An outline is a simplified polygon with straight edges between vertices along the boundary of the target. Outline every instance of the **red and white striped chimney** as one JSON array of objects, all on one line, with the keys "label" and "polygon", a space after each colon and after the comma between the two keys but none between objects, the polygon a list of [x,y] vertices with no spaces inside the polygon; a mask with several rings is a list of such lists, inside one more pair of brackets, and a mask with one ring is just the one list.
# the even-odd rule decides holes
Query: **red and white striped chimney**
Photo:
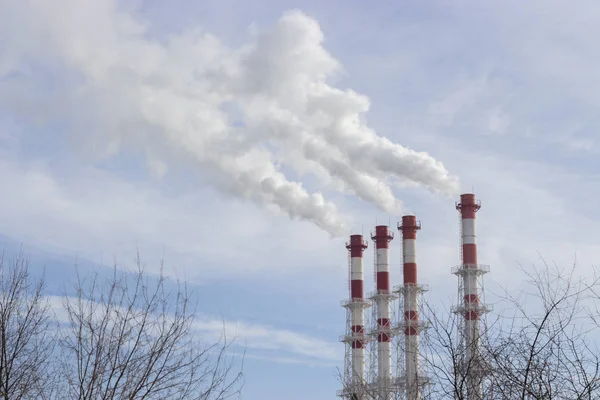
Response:
[{"label": "red and white striped chimney", "polygon": [[390,315],[391,311],[391,300],[392,296],[390,288],[390,280],[389,245],[394,236],[386,225],[381,225],[375,227],[375,232],[372,237],[376,247],[376,293],[375,298],[377,305],[377,328],[378,352],[377,356],[378,374],[379,398],[383,400],[391,398],[392,361],[391,358],[391,344],[392,340]]},{"label": "red and white striped chimney", "polygon": [[417,277],[416,248],[416,243],[417,231],[421,229],[420,225],[417,221],[415,216],[410,215],[402,216],[402,221],[398,228],[402,232],[403,238],[402,244],[403,252],[404,313],[405,341],[405,370],[406,400],[416,400],[420,399],[419,369],[419,326],[418,299],[419,288]]},{"label": "red and white striped chimney", "polygon": [[483,309],[480,303],[480,297],[478,283],[478,276],[483,272],[478,264],[475,222],[477,212],[481,206],[474,194],[461,194],[460,202],[456,204],[456,209],[461,213],[461,224],[462,266],[463,292],[465,329],[464,334],[466,355],[465,362],[465,367],[467,374],[467,399],[481,399],[482,391],[481,383],[482,371],[479,371],[480,365],[480,316]]},{"label": "red and white striped chimney", "polygon": [[354,388],[359,387],[364,383],[365,377],[365,350],[366,344],[365,340],[364,317],[364,309],[362,306],[364,302],[364,284],[363,255],[364,251],[367,247],[367,243],[363,239],[363,235],[350,235],[350,241],[345,245],[350,254],[350,300],[351,304],[355,303],[356,306],[349,307],[352,313],[351,318],[352,323],[351,330],[351,335],[353,339],[351,344],[352,350],[351,364],[352,370],[352,384]]}]

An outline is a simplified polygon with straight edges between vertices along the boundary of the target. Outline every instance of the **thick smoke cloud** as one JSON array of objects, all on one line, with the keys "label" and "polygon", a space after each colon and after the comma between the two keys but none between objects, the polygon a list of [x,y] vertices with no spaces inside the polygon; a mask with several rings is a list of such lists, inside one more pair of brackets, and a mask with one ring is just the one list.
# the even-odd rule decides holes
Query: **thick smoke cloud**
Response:
[{"label": "thick smoke cloud", "polygon": [[[354,195],[389,213],[398,213],[403,206],[391,190],[394,184],[422,186],[442,195],[455,194],[458,184],[441,163],[425,153],[411,150],[377,135],[364,121],[363,115],[369,110],[369,99],[350,90],[341,90],[330,85],[329,80],[341,71],[341,64],[323,48],[323,34],[317,22],[299,11],[286,12],[272,28],[251,36],[246,46],[232,49],[213,36],[199,29],[185,32],[161,41],[149,38],[146,25],[107,0],[30,0],[2,6],[0,36],[9,40],[0,43],[1,105],[30,118],[32,113],[67,121],[77,142],[106,157],[127,147],[143,149],[153,170],[162,175],[175,160],[190,159],[221,190],[269,207],[275,206],[291,217],[310,221],[333,235],[346,234],[346,222],[335,206],[319,193],[310,193],[298,182],[290,181],[282,172],[282,165],[301,175],[311,174],[319,178],[325,187]],[[53,71],[51,76],[37,77],[37,70]]]}]

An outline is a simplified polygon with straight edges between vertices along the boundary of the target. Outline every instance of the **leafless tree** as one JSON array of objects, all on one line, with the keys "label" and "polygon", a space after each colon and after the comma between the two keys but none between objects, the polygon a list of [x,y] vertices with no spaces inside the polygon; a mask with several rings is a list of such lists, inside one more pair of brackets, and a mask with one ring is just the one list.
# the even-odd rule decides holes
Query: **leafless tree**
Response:
[{"label": "leafless tree", "polygon": [[43,295],[44,279],[32,280],[29,271],[29,259],[21,252],[6,260],[4,254],[0,255],[0,398],[7,400],[43,399],[48,396],[51,382],[51,363],[55,332],[50,305]]},{"label": "leafless tree", "polygon": [[366,379],[358,380],[354,382],[348,381],[346,376],[343,371],[337,369],[335,376],[337,380],[344,388],[337,391],[339,396],[343,393],[345,399],[354,400],[376,400],[378,397],[377,387],[369,383]]},{"label": "leafless tree", "polygon": [[[486,373],[489,369],[485,354],[468,359],[465,344],[461,342],[461,332],[463,328],[463,314],[453,314],[450,308],[441,310],[435,308],[429,303],[424,303],[424,316],[427,321],[427,329],[422,332],[422,341],[420,349],[424,375],[430,377],[425,397],[429,399],[446,399],[463,400],[468,398],[468,377],[474,370],[483,371],[484,375],[479,377],[479,383],[485,383]],[[493,331],[498,321],[491,324],[483,323],[481,327],[483,333],[480,339],[481,348],[487,348],[488,332]],[[490,395],[490,388],[483,384],[483,398],[487,399]]]},{"label": "leafless tree", "polygon": [[506,293],[504,299],[515,313],[505,319],[487,345],[486,352],[491,364],[490,382],[494,389],[494,399],[596,399],[600,397],[600,355],[598,347],[598,329],[594,322],[594,314],[590,308],[595,305],[595,293],[600,286],[600,281],[596,278],[584,280],[575,278],[575,267],[564,269],[544,263],[542,267],[520,268],[530,291],[524,291],[517,295]]},{"label": "leafless tree", "polygon": [[224,328],[220,338],[211,338],[206,342],[196,333],[195,308],[192,303],[185,284],[173,283],[174,291],[167,290],[168,281],[162,274],[155,279],[144,273],[138,260],[136,273],[121,272],[115,267],[110,278],[102,280],[97,272],[87,279],[76,276],[74,296],[64,296],[64,308],[58,307],[52,308],[48,298],[44,296],[45,282],[43,278],[35,280],[30,277],[29,260],[22,252],[9,259],[0,254],[0,399],[11,400],[50,399],[175,399],[222,400],[237,396],[241,390],[243,357],[238,358],[233,354],[232,341],[226,336]]},{"label": "leafless tree", "polygon": [[[484,385],[483,399],[503,400],[526,399],[600,399],[600,353],[598,347],[599,332],[596,318],[599,312],[594,308],[600,296],[600,281],[596,278],[585,280],[575,278],[575,268],[563,269],[545,264],[541,267],[520,268],[527,286],[518,293],[504,292],[495,308],[504,309],[484,325],[481,345],[483,379]],[[465,388],[465,379],[469,371],[470,361],[464,359],[463,344],[458,341],[458,332],[461,328],[461,321],[447,311],[440,312],[427,305],[427,316],[431,325],[423,347],[425,363],[433,384],[430,399],[466,399]]]},{"label": "leafless tree", "polygon": [[88,399],[178,399],[223,400],[238,394],[242,383],[241,365],[235,361],[230,353],[232,342],[224,335],[215,343],[210,344],[202,343],[195,333],[195,310],[186,289],[185,285],[177,284],[177,291],[167,290],[167,279],[161,274],[157,279],[150,279],[141,266],[138,257],[137,270],[132,274],[120,271],[115,267],[112,278],[102,280],[97,273],[87,280],[78,276],[74,287],[76,295],[63,299],[67,322],[63,326],[59,343],[62,351],[61,373],[64,380],[63,398],[83,400]]}]

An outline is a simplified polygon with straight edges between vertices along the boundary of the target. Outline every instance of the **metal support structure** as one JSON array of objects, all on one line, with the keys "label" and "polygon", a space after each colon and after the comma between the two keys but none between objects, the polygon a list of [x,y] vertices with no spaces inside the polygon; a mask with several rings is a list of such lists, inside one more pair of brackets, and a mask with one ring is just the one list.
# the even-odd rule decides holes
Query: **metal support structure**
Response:
[{"label": "metal support structure", "polygon": [[[411,400],[419,400],[425,398],[424,394],[430,382],[430,378],[426,374],[418,361],[421,355],[419,349],[421,342],[421,335],[425,330],[429,328],[429,323],[422,319],[414,320],[406,319],[405,317],[407,310],[414,309],[415,306],[411,304],[411,299],[417,299],[417,303],[418,315],[424,315],[422,297],[424,293],[429,291],[429,285],[401,285],[394,287],[394,293],[397,293],[399,299],[398,304],[399,313],[402,317],[394,328],[400,333],[395,342],[395,348],[397,359],[396,379],[401,390],[404,394],[404,399]],[[416,336],[416,341],[407,334],[409,332]],[[406,367],[413,364],[413,367]],[[412,369],[407,373],[408,368]]]},{"label": "metal support structure", "polygon": [[[392,353],[393,341],[398,333],[398,327],[391,321],[395,321],[395,313],[392,309],[391,306],[398,296],[390,290],[388,293],[378,293],[375,291],[369,294],[369,299],[372,305],[372,328],[369,333],[369,339],[370,369],[369,379],[371,392],[374,393],[374,399],[383,400],[397,399],[401,388],[398,383],[394,378]],[[377,322],[381,314],[380,304],[388,304],[390,309],[389,316],[390,324],[382,324]]]},{"label": "metal support structure", "polygon": [[[365,330],[353,329],[353,315],[359,313],[364,315],[366,309],[371,308],[371,302],[364,299],[349,299],[341,302],[341,306],[346,309],[346,325],[348,334],[340,336],[339,341],[345,344],[345,352],[343,384],[343,388],[337,392],[337,396],[347,399],[354,400],[362,400],[371,399],[368,395],[369,388],[365,368],[367,363],[364,357],[356,356],[356,351],[362,349],[366,349],[369,344],[372,340],[371,337],[365,334]],[[353,362],[359,364],[354,366]]]}]

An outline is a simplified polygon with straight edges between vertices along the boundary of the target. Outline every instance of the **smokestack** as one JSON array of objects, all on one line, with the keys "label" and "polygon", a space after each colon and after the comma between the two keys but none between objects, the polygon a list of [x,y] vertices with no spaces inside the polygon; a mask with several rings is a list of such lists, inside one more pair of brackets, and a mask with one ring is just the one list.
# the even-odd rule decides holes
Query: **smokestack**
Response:
[{"label": "smokestack", "polygon": [[424,382],[419,373],[419,337],[420,331],[418,305],[418,295],[426,289],[418,285],[416,255],[416,240],[417,232],[421,227],[415,216],[409,215],[402,217],[402,221],[397,228],[402,232],[403,238],[402,244],[403,254],[403,281],[404,285],[401,293],[403,294],[405,347],[405,378],[406,400],[419,400],[421,397],[421,386]]},{"label": "smokestack", "polygon": [[461,222],[461,252],[462,264],[452,270],[459,278],[459,297],[462,293],[463,305],[456,307],[456,312],[464,316],[464,339],[465,353],[463,363],[463,372],[466,376],[467,400],[482,400],[482,390],[483,368],[480,356],[480,316],[489,310],[480,300],[480,286],[479,277],[490,271],[488,266],[478,265],[475,222],[477,212],[481,206],[480,202],[476,199],[474,194],[461,194],[460,202],[456,203],[456,209],[460,212]]},{"label": "smokestack", "polygon": [[346,353],[344,375],[344,388],[338,392],[338,396],[352,400],[361,399],[365,389],[365,348],[367,343],[364,326],[364,310],[371,305],[364,299],[363,254],[368,245],[361,235],[350,235],[350,241],[345,244],[349,252],[349,299],[341,303],[347,310],[347,334],[340,339],[346,344]]},{"label": "smokestack", "polygon": [[390,288],[389,269],[389,244],[393,238],[393,232],[389,231],[388,226],[381,225],[375,227],[375,233],[370,236],[375,244],[375,253],[376,291],[371,297],[376,307],[376,325],[373,333],[376,333],[377,339],[377,383],[380,400],[388,400],[392,398],[392,375],[391,350],[392,334],[390,316],[391,301],[393,297]]}]

